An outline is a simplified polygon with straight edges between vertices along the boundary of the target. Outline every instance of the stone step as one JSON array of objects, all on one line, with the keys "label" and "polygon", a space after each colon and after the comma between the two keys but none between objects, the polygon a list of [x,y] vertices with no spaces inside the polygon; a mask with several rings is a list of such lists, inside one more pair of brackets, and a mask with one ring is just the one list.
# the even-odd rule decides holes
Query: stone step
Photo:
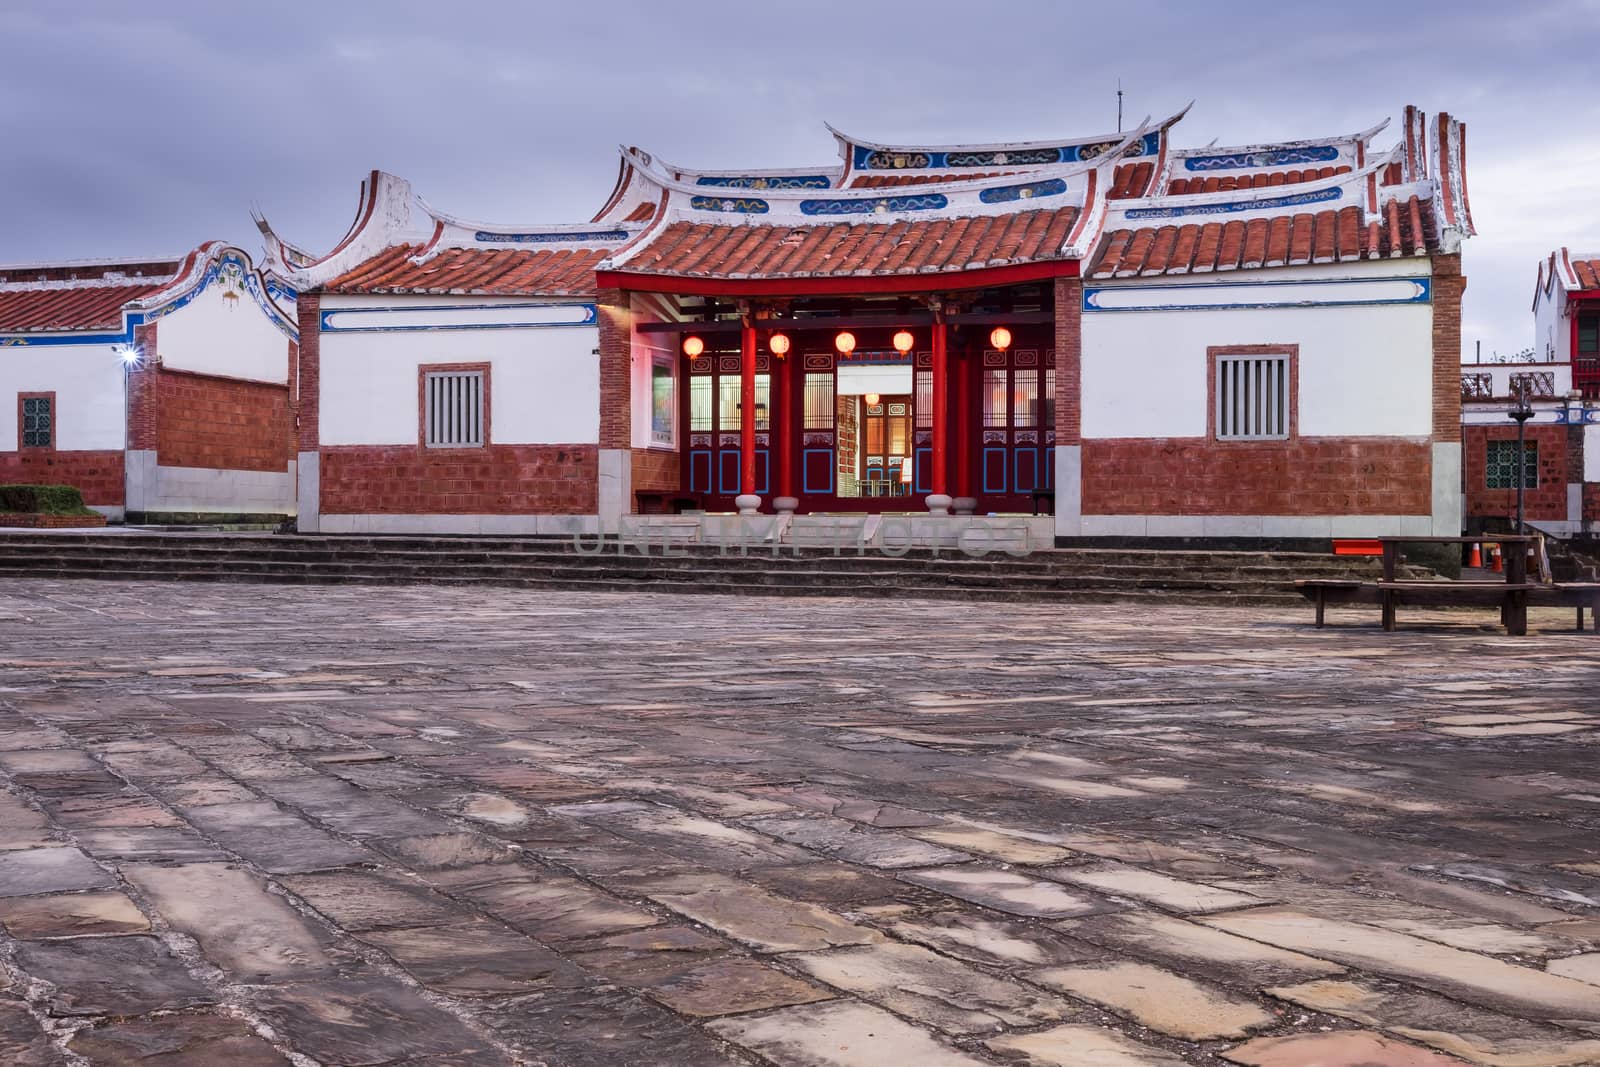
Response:
[{"label": "stone step", "polygon": [[[562,575],[548,578],[499,575],[487,577],[457,575],[422,577],[407,574],[347,576],[311,570],[254,572],[202,571],[137,567],[101,571],[65,564],[26,571],[27,577],[117,580],[234,582],[245,584],[310,584],[491,586],[559,590],[876,598],[1057,601],[1094,603],[1106,600],[1244,605],[1298,606],[1304,602],[1298,595],[1268,591],[1216,589],[1125,588],[1107,587],[1019,589],[992,585],[949,587],[927,584],[800,583],[760,583],[708,580],[640,579]],[[16,574],[0,563],[0,574]]]}]

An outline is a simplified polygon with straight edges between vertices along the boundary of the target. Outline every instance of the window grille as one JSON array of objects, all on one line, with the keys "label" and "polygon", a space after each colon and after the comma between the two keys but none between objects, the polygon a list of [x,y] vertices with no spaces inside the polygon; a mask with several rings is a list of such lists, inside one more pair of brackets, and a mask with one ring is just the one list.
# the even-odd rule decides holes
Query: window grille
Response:
[{"label": "window grille", "polygon": [[[1517,443],[1514,439],[1487,442],[1486,467],[1486,487],[1490,489],[1515,489],[1517,480]],[[1538,442],[1526,442],[1523,453],[1524,489],[1538,488]]]},{"label": "window grille", "polygon": [[1012,372],[1012,412],[1013,426],[1019,428],[1031,428],[1038,426],[1039,404],[1039,372],[1035,369],[1017,369]]},{"label": "window grille", "polygon": [[832,430],[834,426],[834,377],[831,373],[807,374],[805,378],[804,417],[804,428],[810,430]]},{"label": "window grille", "polygon": [[712,397],[713,379],[708,375],[690,377],[690,431],[709,431],[714,429]]},{"label": "window grille", "polygon": [[52,397],[27,397],[22,400],[22,447],[51,447],[53,438],[53,422]]},{"label": "window grille", "polygon": [[984,370],[982,393],[982,423],[984,427],[1005,427],[1007,423],[1007,371],[1002,368],[989,368]]},{"label": "window grille", "polygon": [[1225,357],[1217,359],[1216,416],[1216,437],[1220,440],[1285,439],[1289,436],[1289,356],[1253,357]]},{"label": "window grille", "polygon": [[426,445],[433,448],[483,447],[485,441],[483,418],[484,410],[484,374],[480,371],[465,372],[427,372],[425,377]]},{"label": "window grille", "polygon": [[914,387],[914,405],[916,428],[921,429],[931,429],[933,424],[933,387],[932,372],[919,370],[915,372]]}]

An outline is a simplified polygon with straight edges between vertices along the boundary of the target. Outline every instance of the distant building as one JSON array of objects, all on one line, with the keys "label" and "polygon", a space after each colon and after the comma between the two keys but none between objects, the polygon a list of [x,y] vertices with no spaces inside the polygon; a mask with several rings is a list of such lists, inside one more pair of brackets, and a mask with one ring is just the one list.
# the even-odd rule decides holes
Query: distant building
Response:
[{"label": "distant building", "polygon": [[87,504],[113,518],[136,522],[228,518],[277,519],[294,514],[295,488],[291,401],[297,354],[293,291],[275,275],[265,274],[239,249],[213,241],[175,259],[0,266],[0,482],[69,484],[80,488]]},{"label": "distant building", "polygon": [[1499,527],[1516,516],[1517,427],[1507,414],[1523,396],[1533,411],[1524,431],[1524,517],[1539,530],[1563,536],[1600,534],[1600,255],[1578,256],[1562,247],[1539,265],[1533,303],[1535,341],[1531,360],[1467,364],[1461,368],[1465,500],[1469,531]]}]

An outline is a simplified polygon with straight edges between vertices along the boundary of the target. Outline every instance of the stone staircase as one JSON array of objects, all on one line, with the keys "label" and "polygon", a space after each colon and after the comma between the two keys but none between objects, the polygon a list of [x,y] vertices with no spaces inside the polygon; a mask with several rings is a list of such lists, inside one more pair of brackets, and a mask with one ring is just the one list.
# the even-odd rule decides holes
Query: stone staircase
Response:
[{"label": "stone staircase", "polygon": [[894,558],[869,547],[864,554],[818,550],[751,548],[747,555],[709,545],[674,547],[675,556],[663,557],[657,545],[648,556],[609,540],[601,553],[581,553],[570,539],[556,538],[105,533],[37,534],[19,532],[0,535],[0,582],[20,577],[261,583],[481,585],[573,590],[1047,601],[1167,601],[1218,604],[1302,604],[1292,585],[1296,578],[1376,578],[1377,560],[1316,554],[1132,549],[1051,549],[1015,558],[997,552],[975,559],[957,552],[913,550]]}]

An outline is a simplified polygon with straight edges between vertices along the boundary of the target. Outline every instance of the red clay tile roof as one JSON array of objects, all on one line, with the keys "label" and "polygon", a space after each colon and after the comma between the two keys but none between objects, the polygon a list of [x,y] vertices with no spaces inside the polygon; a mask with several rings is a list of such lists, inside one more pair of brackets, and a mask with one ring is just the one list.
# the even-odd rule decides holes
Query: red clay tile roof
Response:
[{"label": "red clay tile roof", "polygon": [[1600,259],[1583,260],[1579,259],[1572,259],[1571,265],[1581,288],[1585,290],[1600,289]]},{"label": "red clay tile roof", "polygon": [[854,276],[948,272],[994,265],[1057,259],[1079,214],[1076,206],[987,216],[970,216],[924,221],[795,226],[717,225],[675,221],[618,267],[619,272],[723,278],[737,277]]},{"label": "red clay tile roof", "polygon": [[126,285],[68,287],[0,291],[0,332],[55,331],[106,329],[122,329],[122,308],[130,302],[148,296],[164,288],[170,282],[165,280],[154,283]]},{"label": "red clay tile roof", "polygon": [[447,248],[421,265],[410,260],[421,251],[421,245],[402,245],[389,248],[319,287],[322,291],[346,293],[467,293],[491,295],[591,295],[594,291],[594,269],[614,248],[580,249],[511,249]]},{"label": "red clay tile roof", "polygon": [[1171,179],[1168,185],[1167,195],[1181,195],[1227,191],[1250,188],[1261,188],[1315,181],[1350,172],[1352,168],[1347,165],[1287,171]]},{"label": "red clay tile roof", "polygon": [[642,202],[622,220],[628,222],[638,222],[647,221],[654,217],[656,207],[654,203],[648,202]]},{"label": "red clay tile roof", "polygon": [[1361,208],[1353,206],[1338,210],[1231,221],[1116,230],[1107,234],[1087,276],[1098,278],[1145,276],[1358,260],[1369,256],[1422,255],[1429,251],[1428,239],[1433,230],[1430,206],[1414,196],[1403,204],[1393,200],[1386,206],[1383,223],[1375,220],[1363,227]]},{"label": "red clay tile roof", "polygon": [[990,172],[920,174],[911,173],[859,174],[850,181],[849,188],[882,188],[977,180],[1014,174],[1020,172],[1012,171],[994,171]]},{"label": "red clay tile roof", "polygon": [[1154,174],[1154,164],[1150,160],[1135,163],[1121,164],[1115,168],[1111,190],[1108,194],[1109,199],[1127,199],[1145,196]]}]

